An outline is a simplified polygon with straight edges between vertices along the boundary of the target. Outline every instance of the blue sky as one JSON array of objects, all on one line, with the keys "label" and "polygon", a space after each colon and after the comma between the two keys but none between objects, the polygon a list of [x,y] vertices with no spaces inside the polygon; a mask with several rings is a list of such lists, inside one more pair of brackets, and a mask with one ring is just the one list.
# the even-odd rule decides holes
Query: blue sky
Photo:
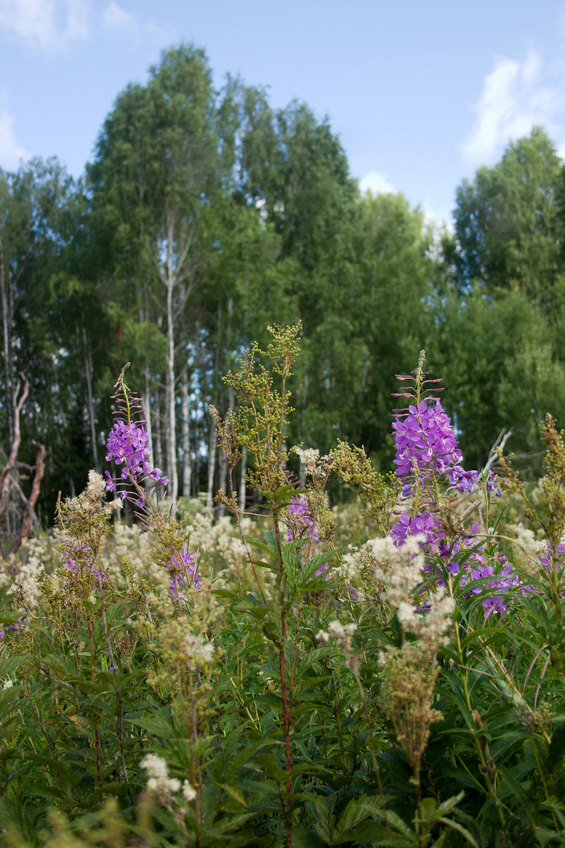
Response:
[{"label": "blue sky", "polygon": [[482,164],[494,164],[510,139],[526,134],[534,123],[545,126],[561,155],[565,156],[565,0],[472,0],[395,0],[287,0],[283,3],[268,0],[13,0],[0,0],[0,168],[14,170],[21,158],[56,155],[76,177],[91,157],[96,137],[118,93],[130,82],[145,82],[149,65],[157,63],[162,49],[185,40],[205,49],[219,87],[226,73],[240,74],[246,83],[269,87],[271,105],[281,108],[294,98],[307,102],[320,118],[327,114],[347,153],[352,173],[366,189],[403,191],[412,205],[420,204],[433,219],[446,221],[454,203],[456,187]]}]

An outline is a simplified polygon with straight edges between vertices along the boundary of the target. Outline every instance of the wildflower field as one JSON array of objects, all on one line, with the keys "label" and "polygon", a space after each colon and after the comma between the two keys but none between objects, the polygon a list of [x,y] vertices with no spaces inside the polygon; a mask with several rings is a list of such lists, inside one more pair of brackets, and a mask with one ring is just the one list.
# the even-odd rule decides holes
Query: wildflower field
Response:
[{"label": "wildflower field", "polygon": [[[115,418],[108,435],[105,477],[93,471],[83,494],[59,501],[55,532],[26,541],[18,553],[2,559],[0,577],[0,844],[6,848],[281,846],[500,847],[565,845],[565,548],[565,441],[549,415],[541,433],[545,446],[544,476],[536,483],[522,482],[501,450],[493,451],[484,470],[466,470],[450,418],[443,412],[440,383],[426,373],[423,353],[413,373],[399,375],[398,406],[392,417],[397,459],[389,474],[376,473],[362,448],[339,441],[327,457],[310,446],[287,446],[286,423],[291,412],[289,388],[300,327],[274,328],[266,352],[254,345],[237,372],[225,378],[239,402],[226,417],[211,409],[228,466],[228,488],[216,496],[220,519],[191,501],[173,505],[166,498],[167,476],[153,464],[140,405],[122,373],[116,385]],[[260,508],[248,515],[234,490],[243,450],[248,459],[247,486],[260,494]],[[327,493],[335,479],[349,496],[348,505],[332,507]],[[136,519],[129,525],[119,517],[124,500],[133,506]],[[290,472],[298,467],[304,486]]]}]

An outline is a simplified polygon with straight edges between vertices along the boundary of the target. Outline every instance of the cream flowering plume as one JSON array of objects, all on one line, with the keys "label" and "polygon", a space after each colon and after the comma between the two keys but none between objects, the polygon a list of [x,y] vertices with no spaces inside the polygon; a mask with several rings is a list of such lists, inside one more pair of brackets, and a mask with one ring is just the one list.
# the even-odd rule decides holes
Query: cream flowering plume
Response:
[{"label": "cream flowering plume", "polygon": [[294,450],[299,457],[301,462],[305,467],[307,473],[312,474],[316,471],[317,462],[319,457],[319,450],[311,448],[303,448],[299,447]]},{"label": "cream flowering plume", "polygon": [[428,644],[432,651],[436,649],[449,627],[455,606],[454,600],[446,594],[445,589],[439,588],[429,594],[424,608],[416,590],[422,586],[424,574],[422,570],[425,562],[421,547],[426,538],[419,535],[407,537],[403,547],[397,547],[389,536],[372,540],[365,545],[375,564],[375,576],[385,587],[387,601],[395,611],[403,630],[412,633]]},{"label": "cream flowering plume", "polygon": [[316,634],[316,639],[323,645],[328,645],[331,639],[335,640],[342,650],[344,654],[346,664],[357,678],[358,675],[360,662],[359,657],[354,654],[352,648],[352,638],[357,629],[357,624],[354,622],[350,622],[344,625],[336,619],[329,622],[327,631],[321,630]]},{"label": "cream flowering plume", "polygon": [[425,563],[420,544],[425,541],[425,537],[418,535],[408,537],[403,547],[397,547],[390,536],[370,540],[364,547],[371,557],[375,565],[375,577],[385,585],[388,601],[395,609],[403,602],[410,603],[411,594],[422,581],[422,569]]},{"label": "cream flowering plume", "polygon": [[[413,781],[418,784],[421,761],[429,736],[431,724],[441,718],[441,714],[432,708],[435,682],[438,674],[437,652],[450,625],[455,603],[443,588],[428,593],[425,602],[421,591],[424,587],[424,558],[421,551],[425,536],[408,536],[401,547],[397,547],[390,537],[376,539],[366,544],[375,563],[375,576],[384,588],[386,599],[395,612],[402,629],[402,643],[401,648],[389,645],[379,652],[379,660],[383,667],[384,697],[383,708],[390,716],[395,727],[398,739],[413,769]],[[406,638],[407,632],[416,636],[416,640]]]},{"label": "cream flowering plume", "polygon": [[[4,573],[0,585],[6,585],[11,582],[7,593],[13,596],[25,609],[28,615],[33,614],[39,605],[41,576],[44,572],[44,566],[40,559],[45,553],[43,544],[36,540],[26,540],[22,549],[27,556],[27,561],[23,562],[15,557],[10,557],[8,569]],[[12,570],[13,576],[8,573]]]},{"label": "cream flowering plume", "polygon": [[153,792],[158,795],[162,803],[167,804],[174,800],[173,796],[182,789],[182,794],[185,800],[189,802],[196,798],[196,792],[188,780],[184,780],[181,787],[181,782],[175,778],[170,778],[168,774],[168,765],[164,759],[154,754],[147,754],[144,759],[140,762],[140,767],[147,772],[148,776],[146,787],[149,792]]}]

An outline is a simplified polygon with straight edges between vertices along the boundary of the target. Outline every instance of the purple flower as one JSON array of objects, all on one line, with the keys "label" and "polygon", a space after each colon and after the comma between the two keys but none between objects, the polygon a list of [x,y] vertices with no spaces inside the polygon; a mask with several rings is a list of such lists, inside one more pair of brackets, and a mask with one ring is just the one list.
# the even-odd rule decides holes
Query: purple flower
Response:
[{"label": "purple flower", "polygon": [[110,492],[111,491],[115,491],[116,489],[116,484],[115,482],[108,471],[106,470],[104,474],[106,478],[106,490]]},{"label": "purple flower", "polygon": [[497,475],[492,472],[494,471],[489,470],[486,483],[488,492],[496,497],[502,497],[502,491],[500,487]]},{"label": "purple flower", "polygon": [[305,497],[295,496],[287,508],[291,519],[287,527],[287,537],[288,541],[296,541],[302,539],[312,539],[316,542],[320,542],[315,523],[311,515],[309,504]]},{"label": "purple flower", "polygon": [[196,564],[192,555],[183,547],[179,552],[172,557],[167,566],[169,573],[169,596],[177,600],[181,600],[185,596],[180,592],[185,592],[189,586],[194,586],[199,591],[201,587],[201,579],[196,569]]},{"label": "purple flower", "polygon": [[[84,573],[84,571],[91,571],[97,578],[101,572],[95,566],[93,555],[91,550],[86,544],[70,540],[66,540],[62,545],[61,550],[63,561],[69,571]],[[102,573],[102,581],[105,577]]]},{"label": "purple flower", "polygon": [[127,476],[136,479],[147,476],[149,472],[149,463],[150,449],[148,445],[148,435],[144,426],[133,423],[127,424],[121,419],[117,419],[108,437],[106,461],[110,462],[114,461],[116,465],[124,465],[122,476],[125,470]]},{"label": "purple flower", "polygon": [[79,568],[79,564],[83,568],[91,569],[93,564],[92,552],[88,546],[82,543],[74,542],[69,540],[64,543],[61,551],[64,563],[68,569],[76,572]]},{"label": "purple flower", "polygon": [[[493,562],[486,563],[483,555],[478,551],[478,561],[474,568],[469,567],[470,577],[474,580],[490,578],[487,583],[490,588],[496,590],[497,594],[486,597],[483,602],[484,613],[485,619],[495,612],[501,615],[505,613],[508,606],[508,602],[514,600],[514,596],[507,593],[512,589],[522,589],[522,584],[504,555],[495,558]],[[482,594],[483,586],[473,586],[470,591],[472,595]]]},{"label": "purple flower", "polygon": [[[478,476],[477,471],[466,471],[461,467],[462,455],[449,417],[443,410],[440,399],[430,403],[423,401],[417,405],[410,405],[407,412],[397,414],[393,427],[396,445],[396,457],[394,461],[397,476],[412,478],[416,470],[421,478],[431,478],[438,475],[446,475],[450,483],[461,491],[470,491]],[[403,496],[409,494],[408,483],[404,483]]]},{"label": "purple flower", "polygon": [[25,618],[19,616],[16,623],[5,624],[1,630],[0,628],[0,639],[4,638],[4,637],[9,630],[18,630],[22,629],[24,630],[28,629],[28,624]]},{"label": "purple flower", "polygon": [[[122,488],[117,492],[117,487],[122,481],[132,483],[138,486],[148,479],[160,485],[167,486],[168,480],[160,468],[151,468],[150,461],[151,453],[148,434],[143,423],[126,423],[119,417],[115,422],[108,437],[106,461],[122,467],[119,476],[115,479],[107,470],[105,474],[107,491],[116,491],[123,501],[127,496],[127,492]],[[146,502],[145,497],[140,493],[134,501],[136,506],[144,507]]]},{"label": "purple flower", "polygon": [[[290,542],[304,540],[311,540],[315,543],[320,543],[321,540],[318,534],[316,525],[312,517],[307,499],[297,495],[292,500],[288,507],[288,510],[290,519],[287,525],[287,540]],[[315,571],[316,576],[320,576],[328,570],[328,563],[325,563]],[[327,579],[330,579],[328,574]],[[304,559],[302,563],[304,566]]]},{"label": "purple flower", "polygon": [[[494,613],[504,615],[510,602],[514,600],[516,591],[527,592],[532,588],[522,584],[504,555],[487,550],[485,544],[476,540],[481,528],[473,524],[469,538],[457,539],[450,544],[440,526],[435,482],[441,477],[447,478],[448,484],[463,492],[470,492],[478,481],[478,471],[466,471],[462,466],[462,455],[449,418],[437,399],[410,405],[406,411],[397,414],[393,427],[396,445],[396,475],[403,478],[402,499],[411,495],[417,478],[419,489],[419,503],[423,501],[428,511],[414,514],[403,513],[389,533],[397,546],[404,545],[408,536],[423,535],[426,541],[422,543],[428,560],[422,570],[428,574],[428,581],[437,586],[445,585],[446,573],[456,576],[462,585],[479,580],[489,580],[486,584],[472,585],[465,597],[484,595],[483,604],[485,619]],[[500,496],[496,477],[489,471],[486,482],[488,491]]]},{"label": "purple flower", "polygon": [[440,530],[440,522],[435,514],[427,512],[425,513],[418,513],[412,517],[405,513],[401,514],[398,521],[391,529],[390,535],[397,547],[401,547],[405,542],[408,536],[420,535],[424,535],[432,550],[436,551],[440,540],[444,535]]}]

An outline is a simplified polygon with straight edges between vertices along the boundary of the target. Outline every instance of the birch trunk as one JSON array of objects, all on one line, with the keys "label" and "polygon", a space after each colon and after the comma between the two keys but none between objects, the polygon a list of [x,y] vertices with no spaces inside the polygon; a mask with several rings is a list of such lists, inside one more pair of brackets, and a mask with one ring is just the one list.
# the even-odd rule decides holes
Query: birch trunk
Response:
[{"label": "birch trunk", "polygon": [[214,480],[216,456],[216,446],[217,440],[216,427],[212,421],[211,425],[209,443],[208,468],[208,476],[207,499],[206,505],[208,510],[212,511],[214,502]]},{"label": "birch trunk", "polygon": [[159,402],[158,394],[156,394],[156,400],[154,420],[155,426],[154,449],[155,447],[155,465],[163,470],[162,438],[161,413]]},{"label": "birch trunk", "polygon": [[167,274],[166,278],[167,294],[167,339],[168,343],[167,360],[167,426],[166,430],[167,438],[167,472],[169,479],[169,494],[173,501],[177,501],[178,487],[176,437],[175,392],[175,349],[173,303],[173,293],[175,282],[173,251],[173,226],[172,221],[168,223],[167,242]]},{"label": "birch trunk", "polygon": [[152,424],[151,413],[151,401],[150,386],[149,369],[145,369],[145,391],[142,400],[145,423],[146,431],[148,435],[148,443],[151,450],[152,462],[156,466],[155,455],[153,444]]},{"label": "birch trunk", "polygon": [[240,481],[238,497],[238,501],[239,507],[243,510],[245,510],[246,502],[246,481],[245,477],[246,473],[247,448],[244,446],[242,450],[242,456],[240,470]]},{"label": "birch trunk", "polygon": [[192,468],[191,464],[190,443],[190,428],[189,405],[188,378],[187,368],[185,368],[182,373],[181,391],[182,401],[182,433],[183,455],[183,497],[190,497],[191,489],[191,474]]},{"label": "birch trunk", "polygon": [[11,345],[11,328],[12,318],[11,299],[6,291],[7,282],[4,269],[4,255],[2,242],[0,238],[0,292],[2,315],[3,352],[4,360],[5,386],[5,413],[8,419],[8,432],[10,441],[13,439],[14,433],[12,408],[10,403],[12,394],[12,368]]}]

